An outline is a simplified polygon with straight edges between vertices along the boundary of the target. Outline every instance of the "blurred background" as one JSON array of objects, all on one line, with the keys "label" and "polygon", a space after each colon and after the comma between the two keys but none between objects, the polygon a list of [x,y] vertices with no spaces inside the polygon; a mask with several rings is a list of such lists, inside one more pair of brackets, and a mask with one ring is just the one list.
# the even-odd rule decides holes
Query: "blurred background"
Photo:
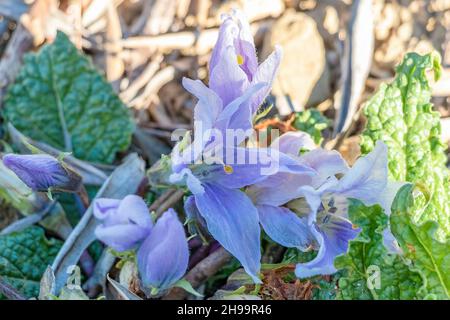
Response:
[{"label": "blurred background", "polygon": [[358,136],[364,121],[359,111],[362,103],[384,82],[392,79],[396,65],[407,51],[426,53],[435,50],[441,55],[444,68],[442,79],[433,86],[433,103],[442,116],[444,138],[448,141],[450,137],[447,121],[450,116],[449,102],[450,84],[450,0],[355,0],[232,0],[228,1],[210,0],[0,0],[0,104],[3,100],[6,88],[14,79],[22,63],[23,55],[53,40],[58,29],[65,32],[79,49],[84,51],[112,85],[125,104],[132,110],[138,125],[132,146],[152,164],[163,154],[170,151],[170,134],[174,128],[190,128],[195,100],[181,87],[181,77],[186,76],[207,82],[207,66],[212,48],[216,40],[221,16],[232,8],[240,8],[251,22],[260,62],[271,52],[276,43],[284,48],[284,58],[269,101],[276,107],[257,124],[257,128],[277,127],[283,131],[301,129],[312,117],[325,138],[322,143],[340,150],[351,163],[359,155]]}]

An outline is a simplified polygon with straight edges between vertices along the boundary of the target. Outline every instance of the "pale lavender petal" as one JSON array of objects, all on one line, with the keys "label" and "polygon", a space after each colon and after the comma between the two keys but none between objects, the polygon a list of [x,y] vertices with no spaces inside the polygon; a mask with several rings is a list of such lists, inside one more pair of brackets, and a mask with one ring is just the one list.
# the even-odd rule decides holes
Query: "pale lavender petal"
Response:
[{"label": "pale lavender petal", "polygon": [[312,139],[309,134],[298,131],[293,132],[286,132],[276,139],[271,143],[271,148],[275,148],[284,153],[295,156],[299,156],[299,151],[303,148],[310,150],[316,149],[316,145]]},{"label": "pale lavender petal", "polygon": [[[263,89],[267,84],[262,83],[258,83],[247,88],[243,94],[238,96],[225,107],[223,111],[219,116],[215,127],[225,133],[227,129],[235,129],[247,130],[253,127],[249,104],[251,99],[258,91]],[[237,143],[242,140],[247,137],[242,137]]]},{"label": "pale lavender petal", "polygon": [[151,233],[143,243],[139,249],[137,255],[137,260],[138,268],[142,281],[145,286],[164,290],[169,288],[175,284],[185,273],[187,269],[189,257],[188,245],[183,226],[179,220],[176,213],[173,209],[169,209],[157,221]]},{"label": "pale lavender petal", "polygon": [[261,224],[264,230],[271,239],[280,244],[286,247],[290,247],[305,251],[315,240],[314,236],[311,234],[310,229],[305,218],[300,218],[287,208],[266,205],[257,206]]},{"label": "pale lavender petal", "polygon": [[380,195],[379,202],[382,207],[383,208],[386,215],[390,216],[391,212],[391,207],[397,193],[401,187],[402,187],[409,182],[403,182],[393,181],[395,182],[388,181],[385,188],[382,191]]},{"label": "pale lavender petal", "polygon": [[[383,208],[386,215],[390,216],[391,212],[391,207],[397,193],[400,188],[406,184],[405,182],[388,182],[386,188],[382,192],[380,199],[380,204]],[[387,250],[392,253],[398,254],[402,254],[402,250],[399,245],[396,239],[392,233],[389,224],[383,232],[383,243]]]},{"label": "pale lavender petal", "polygon": [[81,187],[82,181],[81,177],[73,171],[67,167],[65,167],[55,158],[49,155],[43,154],[28,155],[6,154],[3,158],[4,165],[11,170],[30,188],[35,191],[46,191],[50,188],[63,191],[76,192]]},{"label": "pale lavender petal", "polygon": [[194,110],[194,121],[203,121],[203,130],[207,130],[212,128],[216,120],[223,108],[222,101],[218,95],[214,91],[210,89],[199,80],[194,80],[184,77],[182,80],[183,87],[192,94],[199,100]]},{"label": "pale lavender petal", "polygon": [[387,228],[383,230],[383,244],[384,246],[388,251],[389,252],[393,254],[397,254],[402,255],[403,251],[399,245],[397,240],[393,234],[392,233],[389,226]]},{"label": "pale lavender petal", "polygon": [[93,213],[96,219],[100,220],[104,220],[114,215],[121,201],[122,200],[115,199],[103,198],[99,198],[94,200],[93,205]]},{"label": "pale lavender petal", "polygon": [[380,202],[381,196],[384,189],[386,188],[388,171],[387,164],[387,148],[385,144],[380,141],[378,141],[373,151],[368,154],[364,157],[359,158],[354,165],[340,180],[338,185],[330,191],[343,195],[361,200],[364,204],[369,206]]},{"label": "pale lavender petal", "polygon": [[312,183],[312,177],[308,174],[296,174],[280,172],[274,175],[272,175],[263,180],[248,187],[246,192],[255,204],[265,204],[275,206],[280,206],[298,197],[302,193],[299,193],[298,188],[302,186],[309,185]]},{"label": "pale lavender petal", "polygon": [[231,102],[242,95],[244,91],[248,86],[249,82],[245,73],[238,64],[237,58],[234,47],[230,46],[225,48],[217,65],[211,70],[210,74],[209,87],[218,94],[218,95],[222,100],[224,106],[228,105]]},{"label": "pale lavender petal", "polygon": [[334,259],[338,256],[347,252],[349,241],[355,238],[358,234],[360,230],[353,229],[352,224],[343,220],[330,218],[328,223],[319,227],[315,226],[312,226],[311,231],[314,235],[320,247],[317,256],[311,261],[301,264],[297,264],[295,272],[298,278],[305,278],[320,275],[329,275],[334,273],[337,271],[334,265]]},{"label": "pale lavender petal", "polygon": [[93,203],[94,216],[101,221],[100,225],[96,228],[95,233],[98,239],[114,249],[118,251],[123,251],[132,249],[138,245],[151,231],[153,225],[148,208],[143,199],[135,195],[128,195],[122,200],[111,199],[103,198],[95,199]]},{"label": "pale lavender petal", "polygon": [[195,201],[200,212],[207,224],[208,229],[211,234],[220,244],[240,261],[245,270],[252,278],[255,283],[262,283],[258,276],[259,275],[261,254],[260,249],[260,234],[259,219],[257,210],[246,195],[242,192],[238,190],[234,190],[215,185],[205,184],[205,193],[201,194],[195,196]]},{"label": "pale lavender petal", "polygon": [[308,216],[308,223],[311,225],[315,223],[317,218],[317,213],[319,209],[322,204],[321,198],[323,193],[321,190],[317,190],[310,186],[303,186],[299,188],[298,189],[299,195],[305,196],[304,197],[310,209],[310,212]]},{"label": "pale lavender petal", "polygon": [[138,225],[132,224],[118,224],[109,226],[99,225],[95,230],[95,234],[98,240],[99,240],[118,252],[122,252],[136,248],[139,244],[141,242],[147,237],[150,232],[149,228],[144,228]]},{"label": "pale lavender petal", "polygon": [[342,157],[339,152],[333,150],[331,151],[320,148],[311,151],[301,156],[302,161],[303,161],[311,167],[317,171],[318,175],[319,183],[325,181],[328,177],[333,176],[337,174],[345,174],[349,169],[349,168],[346,162]]},{"label": "pale lavender petal", "polygon": [[136,195],[126,195],[120,203],[117,209],[117,215],[121,218],[123,222],[135,224],[147,229],[151,230],[153,224],[148,207],[144,200],[140,197]]},{"label": "pale lavender petal", "polygon": [[[224,164],[207,165],[199,166],[192,172],[202,181],[214,183],[229,188],[241,188],[261,181],[283,169],[285,164],[284,159],[276,150],[265,148],[244,148],[239,147],[235,148],[225,148],[223,152]],[[296,172],[310,173],[311,169],[300,163],[294,163]]]},{"label": "pale lavender petal", "polygon": [[277,73],[282,57],[282,50],[280,46],[276,46],[274,52],[259,66],[257,71],[253,79],[252,78],[252,83],[257,83],[262,82],[270,84],[255,96],[252,101],[252,113],[256,113],[259,107],[270,92],[272,85]]},{"label": "pale lavender petal", "polygon": [[258,63],[255,49],[252,43],[241,39],[237,38],[234,42],[236,53],[240,57],[238,58],[240,68],[244,71],[247,76],[249,82],[251,82],[258,69]]},{"label": "pale lavender petal", "polygon": [[213,49],[210,60],[209,67],[210,72],[215,68],[220,61],[225,48],[232,46],[234,46],[234,40],[237,36],[239,31],[236,23],[230,15],[223,15],[224,18],[219,29],[219,33],[217,41]]}]

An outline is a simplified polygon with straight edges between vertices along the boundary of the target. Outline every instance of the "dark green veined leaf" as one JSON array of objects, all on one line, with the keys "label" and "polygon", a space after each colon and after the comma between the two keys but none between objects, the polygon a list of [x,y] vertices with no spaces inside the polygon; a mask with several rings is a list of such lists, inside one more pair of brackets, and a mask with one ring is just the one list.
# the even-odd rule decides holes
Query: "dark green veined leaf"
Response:
[{"label": "dark green veined leaf", "polygon": [[65,34],[59,32],[54,42],[45,46],[37,53],[28,54],[24,59],[24,64],[14,83],[8,90],[5,102],[4,115],[15,127],[26,135],[36,140],[45,142],[61,150],[72,151],[77,158],[97,162],[111,163],[114,159],[116,152],[124,150],[129,146],[134,126],[127,109],[116,95],[111,87],[91,64],[89,60],[76,49]]},{"label": "dark green veined leaf", "polygon": [[55,239],[47,239],[44,234],[44,230],[39,227],[30,227],[20,232],[14,233],[0,237],[0,274],[4,280],[17,289],[27,297],[37,297],[39,293],[40,280],[48,265],[51,265],[55,257],[61,246],[61,242]]}]

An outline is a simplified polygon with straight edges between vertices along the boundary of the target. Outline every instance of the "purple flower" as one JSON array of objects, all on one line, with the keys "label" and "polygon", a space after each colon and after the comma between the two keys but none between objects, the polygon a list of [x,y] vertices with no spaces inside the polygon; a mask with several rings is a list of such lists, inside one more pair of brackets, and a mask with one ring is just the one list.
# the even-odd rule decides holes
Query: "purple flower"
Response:
[{"label": "purple flower", "polygon": [[145,240],[140,247],[137,254],[137,263],[139,272],[144,285],[159,290],[164,290],[174,285],[186,272],[188,265],[189,256],[188,245],[183,226],[179,220],[176,213],[173,209],[169,209],[157,221],[150,234]]},{"label": "purple flower", "polygon": [[122,200],[102,198],[94,200],[93,207],[94,216],[102,223],[96,228],[95,233],[97,238],[115,250],[120,252],[132,249],[136,247],[149,235],[152,230],[153,225],[147,205],[141,198],[135,195],[128,195]]},{"label": "purple flower", "polygon": [[28,187],[35,191],[44,191],[53,190],[71,192],[75,192],[79,190],[82,180],[80,176],[67,166],[57,159],[49,155],[42,154],[30,155],[7,154],[3,158],[4,165],[14,172]]},{"label": "purple flower", "polygon": [[[337,152],[320,149],[315,149],[301,156],[299,154],[300,149],[312,149],[316,146],[308,134],[298,132],[290,132],[283,135],[272,143],[272,145],[291,157],[300,164],[308,166],[315,170],[313,174],[309,172],[286,172],[282,170],[266,179],[251,186],[247,190],[248,196],[252,199],[258,210],[261,225],[270,238],[284,246],[296,248],[303,251],[309,250],[316,240],[310,230],[307,217],[304,212],[300,215],[284,205],[302,195],[299,187],[304,186],[320,187],[330,176],[346,172],[348,168],[345,162]],[[306,211],[310,209],[305,201],[297,201],[297,205]]]},{"label": "purple flower", "polygon": [[209,85],[212,90],[217,93],[224,103],[227,104],[241,95],[250,85],[258,83],[268,83],[267,87],[260,91],[253,97],[250,103],[251,113],[254,114],[262,103],[270,90],[282,57],[282,51],[280,47],[276,47],[275,51],[259,66],[252,33],[248,22],[240,11],[234,10],[231,15],[224,14],[217,42],[213,50],[209,66]]},{"label": "purple flower", "polygon": [[[257,57],[249,24],[242,16],[241,12],[235,11],[233,15],[226,15],[219,31],[219,36],[211,57],[210,66],[210,77],[209,88],[200,81],[183,78],[183,84],[184,88],[199,99],[194,111],[194,124],[201,123],[202,129],[197,128],[194,140],[200,141],[199,137],[204,135],[207,130],[215,129],[225,135],[225,129],[236,129],[247,130],[253,127],[253,116],[270,91],[277,70],[281,60],[281,48],[277,47],[275,51],[268,59],[258,66]],[[207,143],[209,139],[204,138],[202,142]],[[237,141],[237,145],[243,140]]]},{"label": "purple flower", "polygon": [[[244,192],[239,189],[265,179],[269,175],[275,173],[280,167],[290,170],[308,171],[310,169],[304,165],[289,167],[290,162],[275,150],[242,148],[233,148],[224,152],[230,151],[234,157],[241,153],[246,160],[242,162],[233,161],[214,164],[198,164],[174,163],[174,171],[170,177],[172,184],[186,185],[193,194],[186,202],[185,209],[190,217],[200,216],[206,225],[208,230],[217,241],[240,261],[246,271],[256,283],[260,282],[258,275],[260,267],[260,232],[258,212],[256,208]],[[260,161],[251,164],[250,158],[258,159],[263,155],[268,157],[273,169],[266,168],[267,164]],[[173,161],[184,157],[173,157]],[[264,169],[269,169],[265,173]]]},{"label": "purple flower", "polygon": [[[316,170],[316,175],[307,175],[300,173],[278,173],[250,187],[247,192],[257,207],[262,225],[267,234],[275,241],[287,247],[294,247],[304,251],[314,248],[319,250],[316,258],[309,262],[297,265],[296,275],[301,278],[322,274],[333,274],[336,270],[333,263],[335,257],[346,252],[348,248],[348,242],[356,237],[359,231],[348,219],[348,198],[357,198],[367,205],[380,204],[389,214],[392,201],[400,184],[392,184],[387,181],[387,148],[383,143],[378,142],[375,149],[368,155],[359,159],[352,168],[348,169],[347,165],[337,152],[320,149],[315,149],[296,157],[298,161],[309,165]],[[309,138],[300,133],[291,133],[281,137],[277,142],[285,152],[291,153],[295,158],[299,148],[310,144]],[[336,178],[338,174],[343,174],[341,179]]]}]

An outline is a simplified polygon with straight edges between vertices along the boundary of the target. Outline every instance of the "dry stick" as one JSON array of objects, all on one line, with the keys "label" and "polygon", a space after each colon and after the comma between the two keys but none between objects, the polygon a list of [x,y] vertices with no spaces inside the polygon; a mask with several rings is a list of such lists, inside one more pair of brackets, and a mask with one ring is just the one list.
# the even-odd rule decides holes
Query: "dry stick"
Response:
[{"label": "dry stick", "polygon": [[26,298],[19,292],[14,288],[4,281],[2,277],[0,277],[0,293],[10,300],[26,300]]},{"label": "dry stick", "polygon": [[184,196],[184,191],[182,190],[178,190],[171,194],[155,211],[157,217],[158,215],[158,217],[171,207],[177,202]]},{"label": "dry stick", "polygon": [[12,83],[17,75],[22,64],[22,59],[23,55],[33,47],[33,35],[20,23],[17,28],[14,32],[8,44],[0,62],[0,106],[2,105],[7,88],[10,83]]},{"label": "dry stick", "polygon": [[[185,280],[189,281],[193,288],[197,288],[205,281],[216,273],[231,259],[231,255],[222,247],[211,254],[200,262],[186,274]],[[184,290],[180,288],[173,288],[162,300],[181,300],[187,297],[188,293]]]},{"label": "dry stick", "polygon": [[176,191],[175,189],[170,189],[166,191],[151,204],[149,208],[150,211],[154,211]]},{"label": "dry stick", "polygon": [[158,70],[163,59],[163,55],[158,55],[148,64],[144,70],[130,85],[130,86],[120,93],[120,98],[126,103],[132,100],[136,95],[139,91],[141,89],[150,81]]}]

